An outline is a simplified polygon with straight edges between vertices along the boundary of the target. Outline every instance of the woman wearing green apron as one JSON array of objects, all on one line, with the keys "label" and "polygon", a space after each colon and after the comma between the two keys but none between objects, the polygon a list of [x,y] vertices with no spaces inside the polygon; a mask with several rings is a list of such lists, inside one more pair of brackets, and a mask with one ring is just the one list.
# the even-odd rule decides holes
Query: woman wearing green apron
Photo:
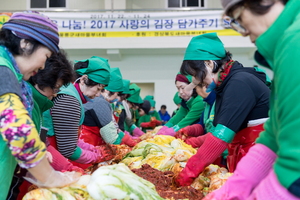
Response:
[{"label": "woman wearing green apron", "polygon": [[59,40],[57,26],[47,17],[36,12],[26,12],[22,13],[14,13],[8,21],[4,23],[0,32],[0,72],[1,76],[0,83],[0,131],[1,135],[0,140],[0,178],[1,186],[0,199],[6,199],[13,174],[17,164],[23,168],[25,168],[30,172],[28,180],[41,187],[60,187],[69,184],[77,179],[78,175],[71,173],[63,173],[55,171],[50,165],[46,157],[46,149],[45,145],[40,139],[37,131],[31,119],[33,105],[32,92],[30,87],[25,81],[35,74],[41,69],[43,69],[47,58],[60,50],[58,46]]},{"label": "woman wearing green apron", "polygon": [[112,157],[106,157],[107,155],[104,148],[97,148],[78,139],[79,126],[83,123],[84,117],[84,109],[83,104],[100,95],[102,89],[108,84],[110,76],[110,67],[106,59],[95,56],[88,59],[76,62],[74,67],[77,75],[77,78],[73,84],[70,84],[66,87],[61,87],[60,91],[57,96],[53,99],[54,106],[49,110],[44,113],[45,126],[49,129],[47,134],[50,144],[59,151],[62,155],[70,160],[75,165],[84,169],[88,167],[92,164],[102,162]]},{"label": "woman wearing green apron", "polygon": [[207,93],[215,89],[216,95],[213,124],[215,128],[206,134],[196,138],[200,144],[196,154],[189,159],[186,166],[179,175],[176,180],[179,185],[190,185],[197,176],[203,171],[205,167],[212,163],[228,148],[227,164],[230,172],[233,172],[240,159],[246,154],[250,147],[254,145],[255,140],[263,129],[263,125],[268,117],[270,91],[266,83],[266,75],[262,72],[258,72],[253,68],[247,68],[238,62],[231,59],[231,54],[225,50],[223,44],[216,33],[210,33],[193,37],[186,50],[184,61],[181,67],[181,72],[192,75],[195,81],[195,85],[199,85],[207,88]]}]

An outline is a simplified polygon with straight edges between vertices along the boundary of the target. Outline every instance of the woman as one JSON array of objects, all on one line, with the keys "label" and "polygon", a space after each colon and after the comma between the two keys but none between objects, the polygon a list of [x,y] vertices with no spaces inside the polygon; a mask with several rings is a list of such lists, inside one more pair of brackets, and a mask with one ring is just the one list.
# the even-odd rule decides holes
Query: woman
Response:
[{"label": "woman", "polygon": [[113,111],[110,103],[114,102],[118,97],[118,93],[123,91],[123,82],[121,73],[119,68],[110,68],[110,80],[108,85],[98,98],[97,96],[93,102],[89,102],[84,105],[85,111],[85,118],[83,122],[80,137],[81,140],[92,145],[97,146],[107,144],[125,144],[132,147],[136,145],[136,143],[131,137],[120,130],[117,124],[113,115]]},{"label": "woman", "polygon": [[200,116],[204,109],[204,105],[202,96],[198,96],[195,90],[192,91],[187,93],[184,90],[184,88],[189,85],[192,81],[192,76],[188,75],[178,74],[176,75],[175,84],[178,90],[178,92],[182,100],[181,105],[178,111],[175,116],[170,119],[166,125],[161,128],[157,134],[160,135],[168,135],[175,136],[176,132],[182,128],[195,123],[199,121]]},{"label": "woman", "polygon": [[77,176],[72,173],[63,173],[55,171],[50,165],[46,157],[46,149],[45,145],[40,139],[37,131],[31,119],[33,104],[32,93],[30,87],[25,81],[35,74],[41,69],[43,69],[47,58],[59,51],[58,45],[59,39],[56,25],[47,17],[39,14],[40,13],[14,13],[8,22],[4,23],[0,32],[0,69],[2,77],[0,80],[0,129],[1,136],[0,141],[0,180],[2,184],[1,188],[0,199],[5,199],[7,195],[14,171],[17,164],[23,168],[27,169],[33,177],[30,180],[35,184],[42,187],[60,187],[69,184],[77,179]]},{"label": "woman", "polygon": [[130,96],[128,97],[126,103],[127,101],[131,114],[131,119],[128,114],[126,118],[125,119],[125,126],[126,132],[124,133],[128,132],[135,138],[137,138],[144,134],[144,132],[139,128],[136,125],[137,121],[136,116],[138,113],[140,116],[146,113],[146,115],[149,111],[151,107],[151,106],[149,101],[143,101],[141,97],[140,96],[140,87],[139,87],[135,84],[130,84],[129,89],[129,94]]},{"label": "woman", "polygon": [[300,107],[298,100],[300,89],[298,82],[299,67],[297,58],[300,54],[300,37],[299,33],[300,23],[300,2],[296,0],[282,1],[277,1],[273,0],[267,1],[246,0],[242,1],[221,1],[225,10],[225,14],[235,19],[231,23],[234,28],[238,29],[243,36],[250,36],[251,41],[255,43],[260,54],[258,62],[268,64],[270,68],[274,71],[274,76],[272,84],[270,110],[270,119],[265,123],[264,130],[256,141],[256,144],[251,148],[246,156],[240,161],[234,174],[223,187],[212,194],[208,199],[256,199],[289,200],[300,199],[300,186],[299,182],[300,174],[299,167],[300,163],[299,148],[299,113]]},{"label": "woman", "polygon": [[175,137],[180,138],[186,142],[187,143],[191,145],[195,148],[198,148],[198,145],[192,141],[195,140],[191,138],[197,137],[206,133],[207,132],[211,132],[211,128],[213,128],[212,123],[214,115],[214,105],[216,97],[215,91],[206,92],[206,87],[204,87],[196,86],[196,91],[198,95],[202,97],[205,104],[205,108],[202,114],[201,115],[199,122],[195,124],[187,126],[186,127],[181,129],[176,133]]},{"label": "woman", "polygon": [[142,129],[145,133],[148,130],[152,130],[157,126],[161,125],[162,122],[161,121],[160,115],[158,113],[155,108],[155,105],[156,103],[153,96],[149,95],[147,95],[144,99],[144,100],[148,100],[150,102],[151,108],[148,115],[147,113],[146,115],[140,117],[138,123],[138,127],[142,127]]},{"label": "woman", "polygon": [[61,87],[61,90],[53,100],[54,106],[49,110],[44,113],[45,121],[45,126],[49,129],[47,134],[50,144],[56,149],[65,157],[72,161],[73,164],[84,169],[94,163],[100,162],[110,158],[105,151],[105,149],[96,148],[91,145],[89,145],[78,139],[78,129],[84,119],[84,109],[82,105],[100,95],[102,89],[108,84],[110,75],[110,67],[106,59],[95,56],[88,59],[76,62],[74,67],[77,77],[76,81],[72,84],[70,84],[66,87]]},{"label": "woman", "polygon": [[181,105],[182,100],[179,95],[177,91],[174,95],[173,100],[174,104],[177,106],[176,110],[174,110],[171,117],[174,117],[175,115],[178,111]]},{"label": "woman", "polygon": [[186,50],[185,57],[180,72],[192,75],[199,85],[207,88],[207,92],[215,89],[216,95],[213,124],[214,128],[208,133],[202,136],[196,137],[199,148],[196,154],[189,159],[185,167],[177,178],[177,182],[181,185],[190,185],[197,176],[203,171],[205,167],[212,163],[228,148],[229,153],[227,160],[229,171],[233,172],[241,157],[245,155],[249,148],[253,145],[255,140],[263,129],[263,124],[266,120],[268,116],[270,91],[266,84],[266,75],[262,72],[258,72],[253,68],[245,68],[239,62],[231,60],[231,54],[225,50],[223,44],[215,32],[201,35],[192,38]]},{"label": "woman", "polygon": [[[67,86],[73,79],[73,69],[70,63],[67,59],[65,54],[60,48],[60,52],[56,54],[52,54],[51,58],[48,58],[45,64],[45,68],[41,70],[34,76],[29,79],[30,86],[32,91],[34,103],[32,114],[32,119],[39,133],[41,140],[46,144],[47,148],[47,155],[49,155],[48,159],[51,165],[55,170],[60,171],[77,171],[83,173],[84,171],[80,168],[74,166],[46,141],[46,130],[43,126],[43,121],[42,114],[53,106],[51,99],[55,97],[61,86]],[[15,173],[13,181],[19,185],[22,184],[20,187],[13,186],[10,188],[15,190],[10,199],[16,199],[12,196],[15,196],[20,190],[20,194],[18,195],[18,199],[22,199],[27,192],[31,185],[27,181],[23,182],[23,178],[24,174],[20,173],[20,169],[16,169],[17,173]]]},{"label": "woman", "polygon": [[82,169],[72,165],[68,160],[64,157],[52,146],[48,143],[46,136],[47,129],[44,128],[43,116],[42,115],[45,111],[53,107],[53,103],[51,100],[56,96],[62,86],[67,87],[74,79],[74,72],[73,68],[71,64],[68,60],[64,51],[60,50],[59,54],[53,55],[47,59],[44,69],[39,71],[37,74],[29,79],[33,93],[34,102],[33,117],[33,121],[35,125],[39,131],[41,140],[45,142],[47,146],[47,151],[52,154],[51,165],[55,170],[62,171],[82,171]]},{"label": "woman", "polygon": [[129,93],[130,93],[129,87],[130,85],[130,80],[124,79],[123,80],[123,89],[122,93],[119,93],[118,98],[118,102],[116,102],[117,106],[115,107],[119,107],[120,111],[121,110],[118,114],[119,116],[118,125],[121,131],[125,132],[125,119],[128,118],[126,117],[131,118],[131,113],[129,107],[129,106],[126,100],[130,95]]}]

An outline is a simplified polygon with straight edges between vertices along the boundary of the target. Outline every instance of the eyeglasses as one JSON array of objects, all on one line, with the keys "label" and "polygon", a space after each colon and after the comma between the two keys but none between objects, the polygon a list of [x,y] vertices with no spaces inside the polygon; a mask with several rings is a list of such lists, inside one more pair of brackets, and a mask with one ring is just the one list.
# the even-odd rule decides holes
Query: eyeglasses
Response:
[{"label": "eyeglasses", "polygon": [[52,89],[54,94],[58,93],[59,91],[60,93],[60,87],[62,86],[58,85],[55,85],[54,89],[53,87]]},{"label": "eyeglasses", "polygon": [[237,21],[240,17],[242,13],[245,8],[243,6],[241,7],[240,8],[234,17],[230,18],[231,19],[230,21],[230,25],[232,28],[233,29],[238,32],[242,34],[243,35],[247,34],[248,32],[249,31],[245,28]]}]

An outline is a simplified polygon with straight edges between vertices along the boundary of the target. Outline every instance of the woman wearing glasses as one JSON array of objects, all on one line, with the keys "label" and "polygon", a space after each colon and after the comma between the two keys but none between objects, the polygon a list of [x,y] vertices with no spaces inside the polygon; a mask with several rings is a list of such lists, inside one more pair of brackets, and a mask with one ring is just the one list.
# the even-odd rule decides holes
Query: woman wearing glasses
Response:
[{"label": "woman wearing glasses", "polygon": [[255,55],[258,62],[267,64],[274,71],[274,75],[271,95],[270,112],[270,118],[265,124],[265,129],[257,140],[255,145],[251,148],[246,156],[240,161],[234,174],[223,187],[212,194],[206,199],[254,199],[263,200],[267,199],[278,200],[289,200],[300,199],[300,148],[299,144],[300,140],[300,122],[299,118],[300,106],[298,99],[300,91],[299,82],[299,77],[300,71],[298,58],[300,54],[300,1],[296,0],[282,1],[268,0],[270,1],[240,0],[224,0],[222,3],[225,10],[225,14],[236,19],[240,25],[239,30],[243,36],[250,36],[251,41],[255,43],[258,49],[259,54]]},{"label": "woman wearing glasses", "polygon": [[238,62],[231,59],[231,54],[225,50],[223,44],[215,32],[201,35],[192,38],[186,50],[185,56],[181,68],[181,73],[192,75],[194,84],[191,84],[184,90],[191,89],[197,85],[207,88],[207,93],[214,89],[216,96],[214,111],[213,128],[206,134],[193,139],[193,141],[199,148],[196,154],[189,159],[186,166],[179,175],[176,180],[180,185],[190,185],[197,176],[203,171],[205,167],[212,163],[228,148],[227,162],[229,171],[233,172],[237,163],[246,153],[253,144],[255,140],[263,129],[263,124],[266,120],[268,116],[270,91],[266,84],[266,75],[262,72],[258,72],[253,68],[246,68]]},{"label": "woman wearing glasses", "polygon": [[88,167],[92,163],[97,163],[103,161],[105,154],[104,149],[97,148],[78,139],[78,128],[83,123],[84,117],[84,109],[83,105],[101,94],[101,90],[108,84],[110,75],[110,67],[106,59],[95,56],[88,59],[76,62],[74,67],[77,77],[74,83],[70,84],[66,87],[61,87],[60,91],[57,96],[53,99],[54,106],[49,110],[44,113],[45,126],[49,129],[47,133],[50,144],[60,152],[65,157],[72,161],[74,165],[84,168]]}]

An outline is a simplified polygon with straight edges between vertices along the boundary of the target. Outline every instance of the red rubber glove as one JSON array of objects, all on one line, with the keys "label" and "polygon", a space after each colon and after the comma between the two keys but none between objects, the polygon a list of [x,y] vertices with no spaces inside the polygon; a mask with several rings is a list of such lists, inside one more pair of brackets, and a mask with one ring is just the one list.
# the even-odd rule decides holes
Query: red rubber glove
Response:
[{"label": "red rubber glove", "polygon": [[75,166],[70,162],[52,146],[50,144],[47,148],[47,151],[51,153],[53,158],[51,163],[50,164],[55,170],[64,172],[65,171],[74,171],[81,172],[82,174],[84,173],[83,169],[79,168],[80,167]]},{"label": "red rubber glove", "polygon": [[96,146],[95,148],[97,152],[98,156],[98,158],[97,163],[98,163],[106,161],[113,159],[116,155],[116,152],[114,152],[110,145],[106,144],[107,145]]},{"label": "red rubber glove", "polygon": [[155,121],[151,121],[149,122],[144,122],[139,125],[143,128],[152,128],[156,127],[156,122]]},{"label": "red rubber glove", "polygon": [[185,142],[186,143],[190,145],[194,148],[199,148],[204,142],[208,134],[203,135],[198,137],[187,138],[189,139],[184,140]]},{"label": "red rubber glove", "polygon": [[155,122],[156,126],[158,126],[162,124],[162,121],[156,120],[157,119],[153,120]]},{"label": "red rubber glove", "polygon": [[121,146],[123,144],[130,146],[128,147],[133,147],[138,143],[134,140],[132,140],[134,139],[127,134],[126,133],[122,139],[121,144],[120,142]]},{"label": "red rubber glove", "polygon": [[181,129],[178,131],[181,131],[184,135],[192,137],[197,137],[201,135],[203,135],[204,131],[202,125],[198,124],[194,124],[189,126],[188,126]]},{"label": "red rubber glove", "polygon": [[227,143],[224,141],[214,136],[210,133],[208,133],[204,142],[202,146],[198,149],[197,153],[190,158],[187,163],[185,167],[180,173],[175,180],[178,185],[181,186],[187,186],[191,185],[195,178],[197,178],[202,171],[203,171],[205,167],[214,162],[224,151],[227,147]]}]

